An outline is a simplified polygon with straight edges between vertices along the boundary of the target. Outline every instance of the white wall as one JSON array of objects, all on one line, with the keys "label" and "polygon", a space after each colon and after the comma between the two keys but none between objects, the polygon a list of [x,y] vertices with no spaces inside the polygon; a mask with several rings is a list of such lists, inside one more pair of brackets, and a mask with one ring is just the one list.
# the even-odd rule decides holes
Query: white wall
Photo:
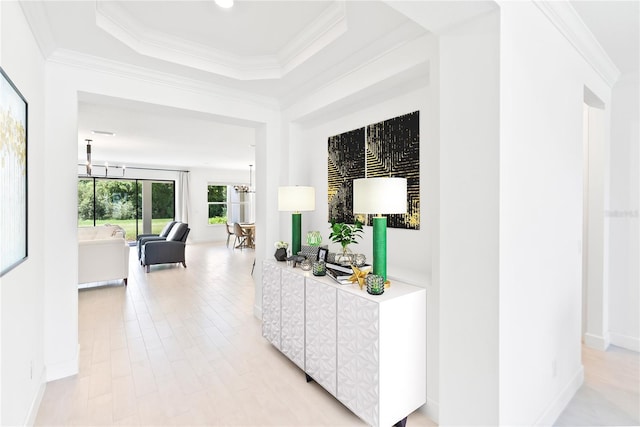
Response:
[{"label": "white wall", "polygon": [[500,192],[500,403],[500,423],[507,425],[551,424],[582,382],[580,337],[581,323],[582,150],[583,104],[585,85],[608,106],[610,90],[591,67],[533,3],[504,1],[501,5],[501,75]]},{"label": "white wall", "polygon": [[33,423],[45,385],[45,372],[43,342],[43,324],[46,253],[41,242],[44,231],[45,218],[53,208],[46,204],[43,196],[45,179],[44,86],[44,62],[27,23],[17,2],[0,2],[0,31],[1,49],[0,64],[28,102],[28,259],[0,279],[0,320],[1,324],[0,345],[0,370],[1,386],[0,425],[20,425]]},{"label": "white wall", "polygon": [[499,87],[499,34],[500,16],[495,10],[442,33],[440,37],[440,251],[440,415],[439,422],[444,425],[498,425],[498,347],[498,303],[498,243],[500,218],[498,213],[500,120]]},{"label": "white wall", "polygon": [[640,296],[639,207],[640,181],[639,170],[640,112],[639,101],[640,87],[638,75],[626,74],[613,87],[611,119],[610,176],[610,208],[607,214],[609,233],[609,284],[610,288],[609,297],[609,326],[611,343],[636,351],[640,351]]}]

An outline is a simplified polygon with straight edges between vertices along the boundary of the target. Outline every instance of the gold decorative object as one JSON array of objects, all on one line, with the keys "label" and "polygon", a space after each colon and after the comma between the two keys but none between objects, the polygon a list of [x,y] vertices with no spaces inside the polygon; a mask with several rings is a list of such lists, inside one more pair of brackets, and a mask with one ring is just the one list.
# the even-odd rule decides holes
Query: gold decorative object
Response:
[{"label": "gold decorative object", "polygon": [[362,290],[365,284],[366,277],[370,272],[370,270],[361,270],[357,267],[352,265],[353,274],[350,276],[348,280],[352,283],[358,283],[359,286],[361,290]]}]

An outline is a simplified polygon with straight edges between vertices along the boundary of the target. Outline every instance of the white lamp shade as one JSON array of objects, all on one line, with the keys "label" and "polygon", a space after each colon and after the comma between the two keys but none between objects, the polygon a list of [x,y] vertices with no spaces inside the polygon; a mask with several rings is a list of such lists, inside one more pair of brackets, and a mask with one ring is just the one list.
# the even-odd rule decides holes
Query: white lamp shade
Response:
[{"label": "white lamp shade", "polygon": [[295,186],[278,187],[278,211],[290,211],[294,212],[305,211],[311,211],[315,210],[315,187]]},{"label": "white lamp shade", "polygon": [[405,178],[396,178],[387,177],[383,178],[371,178],[355,179],[353,182],[353,209],[354,213],[365,214],[402,214],[407,212],[407,182]]}]

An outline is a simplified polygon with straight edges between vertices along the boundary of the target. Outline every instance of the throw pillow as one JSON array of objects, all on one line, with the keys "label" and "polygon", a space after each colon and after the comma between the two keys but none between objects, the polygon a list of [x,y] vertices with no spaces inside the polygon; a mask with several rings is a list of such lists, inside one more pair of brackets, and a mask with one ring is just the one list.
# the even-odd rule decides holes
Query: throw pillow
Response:
[{"label": "throw pillow", "polygon": [[188,227],[188,225],[184,223],[176,223],[171,229],[166,239],[168,241],[181,241]]},{"label": "throw pillow", "polygon": [[172,221],[168,223],[167,223],[159,235],[161,237],[167,237],[172,228],[177,222],[176,221]]}]

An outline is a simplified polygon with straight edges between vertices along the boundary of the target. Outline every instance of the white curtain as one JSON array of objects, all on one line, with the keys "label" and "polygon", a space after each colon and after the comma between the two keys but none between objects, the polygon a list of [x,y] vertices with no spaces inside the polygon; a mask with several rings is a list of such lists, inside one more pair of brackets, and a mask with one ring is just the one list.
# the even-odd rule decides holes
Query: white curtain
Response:
[{"label": "white curtain", "polygon": [[190,177],[189,172],[179,172],[178,181],[178,199],[176,205],[176,220],[186,223],[188,223],[188,216],[190,195],[189,188],[189,181]]}]

